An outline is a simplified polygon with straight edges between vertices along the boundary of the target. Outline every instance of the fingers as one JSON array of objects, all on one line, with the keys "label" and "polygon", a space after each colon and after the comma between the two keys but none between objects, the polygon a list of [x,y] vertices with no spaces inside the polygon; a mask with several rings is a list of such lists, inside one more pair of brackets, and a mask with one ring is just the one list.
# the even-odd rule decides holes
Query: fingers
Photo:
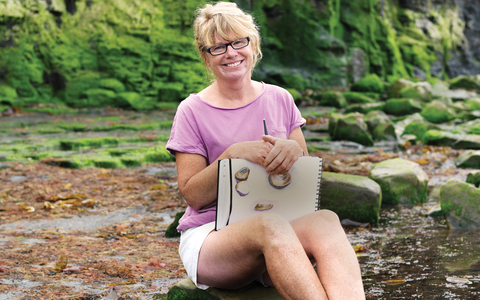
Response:
[{"label": "fingers", "polygon": [[284,173],[289,171],[297,159],[302,155],[303,151],[296,141],[291,140],[287,140],[272,138],[268,136],[264,136],[265,141],[273,142],[274,145],[267,157],[265,159],[263,164],[268,172],[271,174],[279,174]]}]

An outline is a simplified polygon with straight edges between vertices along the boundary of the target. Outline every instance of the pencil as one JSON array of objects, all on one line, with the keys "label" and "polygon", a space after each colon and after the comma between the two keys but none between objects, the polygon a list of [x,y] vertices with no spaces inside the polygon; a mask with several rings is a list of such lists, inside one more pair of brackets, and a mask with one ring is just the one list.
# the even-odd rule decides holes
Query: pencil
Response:
[{"label": "pencil", "polygon": [[265,135],[268,135],[268,133],[265,119],[263,119],[264,131]]}]

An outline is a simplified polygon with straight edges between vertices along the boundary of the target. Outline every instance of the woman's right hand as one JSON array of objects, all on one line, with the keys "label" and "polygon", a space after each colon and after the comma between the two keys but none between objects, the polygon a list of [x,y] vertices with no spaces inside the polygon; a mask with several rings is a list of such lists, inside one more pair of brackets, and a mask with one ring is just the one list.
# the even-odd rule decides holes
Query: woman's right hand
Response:
[{"label": "woman's right hand", "polygon": [[244,159],[249,161],[263,166],[265,159],[268,155],[273,147],[271,143],[264,141],[251,141],[249,142],[243,142],[235,144],[229,147],[228,152],[230,158],[239,158]]}]

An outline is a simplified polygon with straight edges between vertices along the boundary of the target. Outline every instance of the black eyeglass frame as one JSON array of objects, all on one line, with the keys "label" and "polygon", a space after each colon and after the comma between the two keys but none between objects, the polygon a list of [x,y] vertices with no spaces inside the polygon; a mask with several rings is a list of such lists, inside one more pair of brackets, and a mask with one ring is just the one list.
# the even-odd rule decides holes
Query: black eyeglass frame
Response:
[{"label": "black eyeglass frame", "polygon": [[[248,37],[243,37],[245,38],[240,38],[233,41],[229,43],[223,44],[219,44],[208,48],[204,48],[204,52],[205,51],[210,54],[210,55],[215,56],[221,55],[227,52],[228,45],[229,46],[236,50],[244,48],[248,46],[250,42],[250,38]],[[211,49],[219,46],[225,46],[225,51],[221,53],[215,54],[211,53]],[[247,43],[245,46],[239,47],[237,48],[233,46],[233,42],[234,43],[239,40],[243,40],[241,39],[247,39]]]}]

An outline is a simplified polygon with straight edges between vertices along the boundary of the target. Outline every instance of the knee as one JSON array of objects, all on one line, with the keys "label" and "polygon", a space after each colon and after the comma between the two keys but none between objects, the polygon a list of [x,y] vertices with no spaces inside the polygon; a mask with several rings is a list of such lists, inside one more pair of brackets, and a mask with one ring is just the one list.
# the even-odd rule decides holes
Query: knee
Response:
[{"label": "knee", "polygon": [[293,229],[288,221],[283,217],[279,215],[272,213],[265,212],[261,214],[257,217],[255,221],[257,224],[257,231],[263,239],[269,240],[273,240],[286,237],[290,234],[295,234]]},{"label": "knee", "polygon": [[315,225],[318,229],[322,229],[323,232],[328,233],[344,233],[344,231],[339,218],[337,214],[334,212],[330,210],[323,209],[318,211],[314,214],[315,218]]}]

